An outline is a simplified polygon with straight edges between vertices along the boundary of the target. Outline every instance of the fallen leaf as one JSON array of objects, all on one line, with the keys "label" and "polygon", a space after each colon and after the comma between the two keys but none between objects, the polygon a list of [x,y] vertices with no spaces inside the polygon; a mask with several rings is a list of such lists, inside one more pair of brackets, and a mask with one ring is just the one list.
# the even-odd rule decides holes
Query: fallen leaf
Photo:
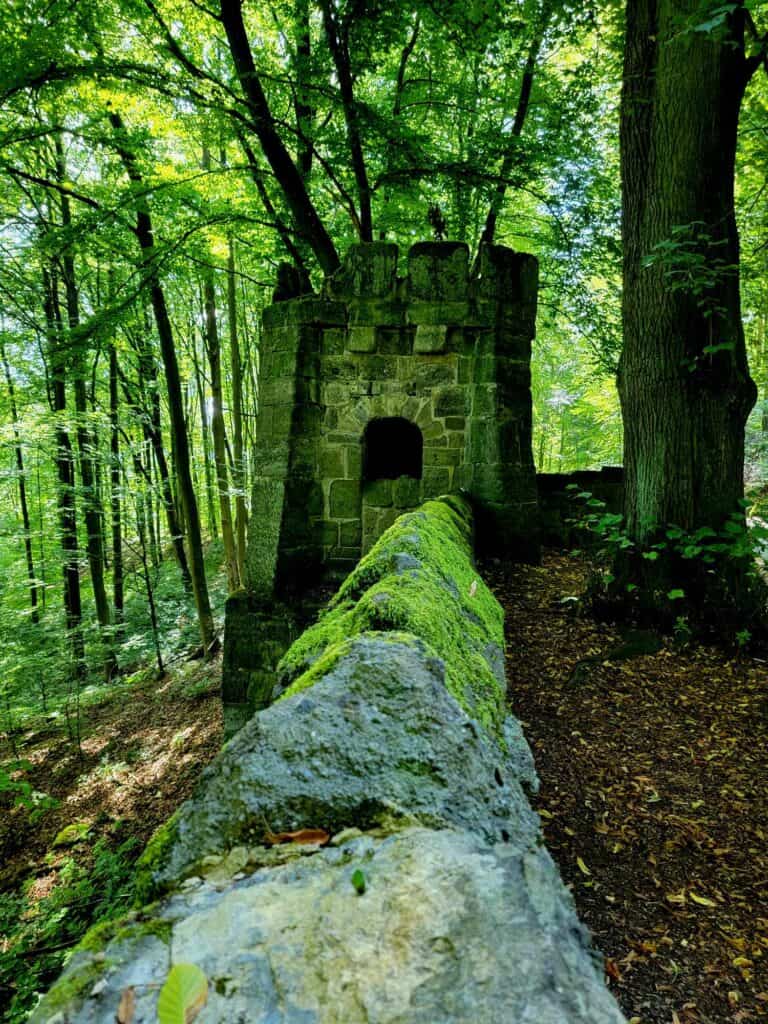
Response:
[{"label": "fallen leaf", "polygon": [[700,896],[691,890],[689,894],[692,901],[697,904],[702,906],[713,907],[717,906],[716,902],[708,898]]},{"label": "fallen leaf", "polygon": [[123,990],[121,996],[116,1016],[117,1024],[131,1024],[135,1010],[135,991],[132,985]]},{"label": "fallen leaf", "polygon": [[579,869],[583,874],[588,876],[591,875],[591,872],[584,861],[581,857],[577,857],[576,862]]},{"label": "fallen leaf", "polygon": [[330,835],[322,829],[314,829],[308,828],[290,832],[284,832],[276,833],[267,832],[265,836],[265,842],[269,845],[276,845],[288,843],[311,845],[326,845],[330,839]]}]

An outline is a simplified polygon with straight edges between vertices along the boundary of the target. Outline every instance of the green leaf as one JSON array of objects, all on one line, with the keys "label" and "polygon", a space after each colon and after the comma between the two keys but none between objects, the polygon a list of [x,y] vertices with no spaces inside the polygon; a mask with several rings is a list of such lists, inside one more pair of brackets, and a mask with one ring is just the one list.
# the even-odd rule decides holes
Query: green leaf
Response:
[{"label": "green leaf", "polygon": [[656,561],[659,557],[659,552],[654,550],[650,550],[652,551],[643,552],[642,557],[647,560],[652,561]]},{"label": "green leaf", "polygon": [[356,892],[360,895],[364,894],[366,890],[366,879],[362,870],[356,868],[351,877],[351,882]]},{"label": "green leaf", "polygon": [[685,598],[685,591],[681,589],[671,589],[667,594],[667,598],[671,601],[677,600]]},{"label": "green leaf", "polygon": [[172,967],[159,995],[157,1011],[158,1015],[158,1024],[190,1024],[194,1019],[207,1001],[208,981],[203,971],[196,964],[180,963]]}]

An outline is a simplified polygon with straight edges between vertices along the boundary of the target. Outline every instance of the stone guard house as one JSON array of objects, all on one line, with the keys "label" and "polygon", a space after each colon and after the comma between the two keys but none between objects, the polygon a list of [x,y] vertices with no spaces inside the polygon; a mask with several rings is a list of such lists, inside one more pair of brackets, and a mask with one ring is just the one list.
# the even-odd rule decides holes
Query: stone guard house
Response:
[{"label": "stone guard house", "polygon": [[305,596],[317,583],[342,579],[399,514],[431,497],[464,488],[475,501],[480,543],[500,555],[527,560],[537,555],[536,481],[531,442],[530,354],[536,319],[538,265],[535,257],[494,245],[482,249],[477,276],[470,276],[468,247],[461,243],[418,243],[409,250],[404,276],[398,276],[398,247],[380,242],[352,246],[340,270],[325,282],[322,294],[274,302],[264,313],[261,349],[259,409],[245,591],[232,596],[227,604],[223,698],[229,734],[269,699],[275,665],[291,640],[293,619],[300,618]]}]

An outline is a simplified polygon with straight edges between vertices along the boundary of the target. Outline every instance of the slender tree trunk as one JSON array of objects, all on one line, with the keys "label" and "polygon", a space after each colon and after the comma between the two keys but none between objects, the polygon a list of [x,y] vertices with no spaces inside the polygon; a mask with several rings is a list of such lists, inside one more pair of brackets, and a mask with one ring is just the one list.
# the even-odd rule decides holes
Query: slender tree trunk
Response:
[{"label": "slender tree trunk", "polygon": [[20,503],[24,536],[24,543],[30,594],[31,620],[35,625],[39,622],[38,599],[38,584],[35,572],[29,511],[27,497],[27,487],[19,420],[13,380],[4,345],[0,339],[0,355],[4,370],[8,392],[14,441],[14,447]]},{"label": "slender tree trunk", "polygon": [[510,140],[503,158],[498,183],[493,193],[478,247],[478,259],[481,246],[493,244],[498,219],[504,203],[509,178],[518,158],[518,141],[522,133],[528,113],[535,75],[545,36],[552,13],[552,0],[545,0],[540,14],[540,18],[529,47],[523,73],[516,111],[510,134]]},{"label": "slender tree trunk", "polygon": [[[169,532],[185,590],[191,593],[192,583],[184,543],[184,535],[179,514],[179,507],[173,492],[170,472],[163,439],[161,406],[158,377],[153,353],[148,340],[148,324],[145,331],[140,324],[137,346],[139,361],[140,390],[145,408],[143,420],[145,427],[145,435],[155,459],[160,479],[161,494]],[[156,546],[155,532],[150,527],[150,541]],[[156,555],[153,547],[153,560]]]},{"label": "slender tree trunk", "polygon": [[223,408],[223,392],[221,358],[221,351],[215,305],[215,290],[212,270],[207,270],[204,279],[205,321],[206,346],[211,377],[211,389],[212,401],[211,424],[213,437],[215,466],[228,586],[230,594],[239,588],[240,584],[230,498],[227,459],[227,442]]},{"label": "slender tree trunk", "polygon": [[320,4],[323,15],[326,39],[335,65],[343,107],[352,167],[357,189],[359,209],[359,233],[361,242],[369,242],[373,240],[371,193],[362,141],[359,108],[354,92],[349,45],[349,23],[339,19],[336,6],[329,0],[321,0]]},{"label": "slender tree trunk", "polygon": [[306,0],[294,0],[294,21],[297,36],[294,60],[296,83],[294,94],[294,110],[298,136],[296,158],[297,168],[305,186],[309,186],[312,171],[315,110],[311,101],[310,82],[311,50],[310,1]]},{"label": "slender tree trunk", "polygon": [[310,245],[323,271],[327,274],[333,273],[339,266],[339,258],[334,245],[312,202],[301,174],[281,139],[255,66],[242,15],[242,0],[220,0],[220,12],[236,72],[253,121],[254,129],[266,158],[284,195],[298,232]]},{"label": "slender tree trunk", "polygon": [[[750,68],[744,54],[744,13],[742,7],[711,31],[695,30],[701,16],[699,0],[628,0],[621,133],[624,263],[623,321],[624,341],[618,380],[624,423],[625,509],[628,533],[640,546],[651,542],[666,523],[691,531],[704,527],[720,529],[743,497],[744,427],[757,393],[749,374],[741,317],[739,287],[739,244],[734,207],[734,173],[739,111]],[[686,272],[701,259],[708,279],[697,281]],[[713,582],[706,573],[700,577],[701,597]],[[681,270],[689,283],[681,286]]]},{"label": "slender tree trunk", "polygon": [[75,472],[72,445],[66,425],[66,363],[61,342],[62,322],[56,277],[43,270],[44,310],[48,333],[52,409],[56,424],[56,450],[55,461],[58,484],[57,497],[60,536],[63,558],[63,591],[66,627],[71,650],[74,676],[78,680],[83,680],[87,673],[82,625],[82,605],[80,587],[75,491]]},{"label": "slender tree trunk", "polygon": [[[194,327],[190,327],[190,334],[196,389],[201,419],[200,431],[203,453],[203,470],[206,499],[208,524],[211,535],[214,539],[218,539],[218,522],[214,492],[212,463],[210,451],[210,428],[204,380],[197,351],[196,333]],[[186,418],[189,426],[189,413]]]},{"label": "slender tree trunk", "polygon": [[244,454],[242,364],[240,350],[237,317],[234,240],[230,234],[228,241],[227,287],[227,298],[230,350],[233,441],[233,484],[235,492],[235,532],[238,573],[241,583],[245,578],[244,572],[246,539],[247,513],[245,497],[246,489]]},{"label": "slender tree trunk", "polygon": [[[88,408],[84,361],[78,345],[70,343],[70,358],[73,369],[73,384],[77,422],[76,433],[79,456],[83,511],[86,530],[86,546],[96,614],[102,639],[105,676],[110,680],[117,670],[117,662],[111,635],[111,612],[105,584],[105,561],[102,511],[95,470],[95,454],[97,450],[97,439],[88,425]],[[71,248],[67,245],[62,256],[63,273],[70,338],[79,326],[79,300],[74,259]],[[55,135],[57,181],[65,181],[66,175],[61,138]],[[71,211],[68,197],[63,193],[60,199],[62,222],[65,231],[71,227]]]},{"label": "slender tree trunk", "polygon": [[[182,386],[172,328],[164,293],[155,264],[155,243],[150,213],[146,198],[136,195],[136,234],[143,255],[142,268],[148,282],[165,371],[176,472],[189,538],[189,563],[203,651],[206,657],[212,653],[216,645],[216,638],[206,579],[202,537],[198,507],[192,480],[188,438],[185,425]],[[117,149],[130,181],[137,191],[143,190],[143,182],[132,152],[128,149],[125,129],[119,116],[113,112],[109,118],[117,136]]]},{"label": "slender tree trunk", "polygon": [[110,339],[109,391],[110,451],[110,501],[112,544],[113,596],[116,626],[120,627],[124,620],[124,577],[121,498],[121,465],[119,433],[118,357],[115,338]]}]

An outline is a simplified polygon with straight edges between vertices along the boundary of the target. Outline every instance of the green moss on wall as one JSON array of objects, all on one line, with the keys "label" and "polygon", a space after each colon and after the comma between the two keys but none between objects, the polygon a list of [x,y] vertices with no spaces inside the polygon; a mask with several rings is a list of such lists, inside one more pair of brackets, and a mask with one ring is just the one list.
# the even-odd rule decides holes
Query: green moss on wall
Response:
[{"label": "green moss on wall", "polygon": [[353,570],[316,624],[305,631],[284,656],[279,667],[282,678],[291,682],[288,695],[304,689],[330,670],[346,649],[348,640],[370,632],[406,634],[422,639],[445,663],[448,689],[467,712],[494,732],[504,716],[504,687],[492,669],[493,655],[503,649],[503,614],[500,606],[477,573],[472,560],[472,516],[468,500],[456,495],[425,503],[420,509],[401,516]]}]

